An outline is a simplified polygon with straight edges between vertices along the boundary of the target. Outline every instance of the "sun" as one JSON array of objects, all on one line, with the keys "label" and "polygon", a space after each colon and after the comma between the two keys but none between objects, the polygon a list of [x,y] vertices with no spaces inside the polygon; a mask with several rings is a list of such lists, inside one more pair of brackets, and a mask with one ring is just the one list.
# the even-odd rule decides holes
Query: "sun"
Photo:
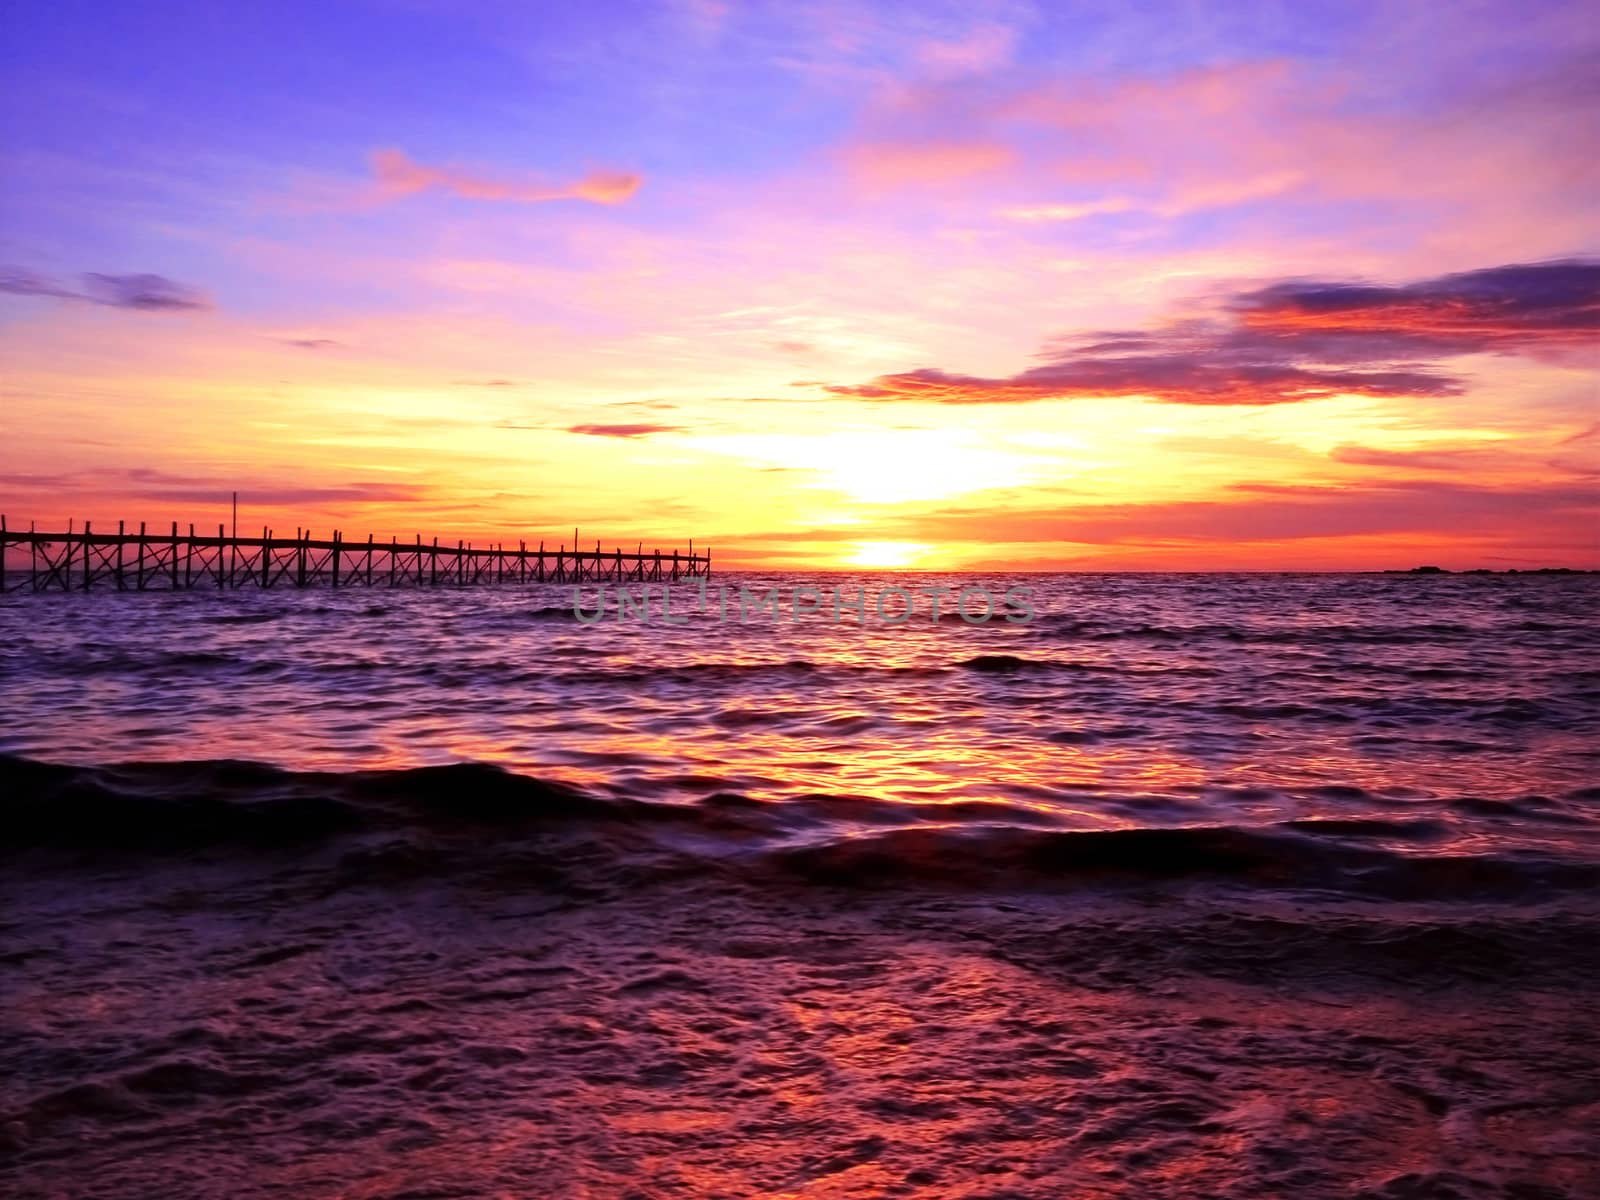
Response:
[{"label": "sun", "polygon": [[913,565],[931,548],[924,543],[869,541],[857,543],[856,553],[844,561],[851,565],[875,568],[898,568]]}]

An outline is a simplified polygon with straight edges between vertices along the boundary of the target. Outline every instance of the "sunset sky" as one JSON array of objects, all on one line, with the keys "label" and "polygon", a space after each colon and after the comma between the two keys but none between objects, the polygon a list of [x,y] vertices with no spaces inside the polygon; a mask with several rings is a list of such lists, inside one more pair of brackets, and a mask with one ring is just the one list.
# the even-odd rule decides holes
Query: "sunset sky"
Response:
[{"label": "sunset sky", "polygon": [[1367,4],[684,2],[101,3],[19,0],[0,43],[0,507],[12,523],[220,521],[237,487],[243,527],[497,539],[711,545],[722,565],[1214,569],[1600,565],[1600,204],[1600,22],[1591,3]]}]

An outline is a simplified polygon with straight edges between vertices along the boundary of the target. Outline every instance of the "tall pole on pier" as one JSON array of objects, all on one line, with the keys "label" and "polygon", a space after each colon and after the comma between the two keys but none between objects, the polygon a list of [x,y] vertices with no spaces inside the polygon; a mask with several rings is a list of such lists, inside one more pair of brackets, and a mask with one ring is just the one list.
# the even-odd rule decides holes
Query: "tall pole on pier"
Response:
[{"label": "tall pole on pier", "polygon": [[238,545],[237,538],[237,528],[238,494],[236,490],[232,493],[232,512],[230,561],[228,575],[228,580],[230,587],[233,583],[236,570]]}]

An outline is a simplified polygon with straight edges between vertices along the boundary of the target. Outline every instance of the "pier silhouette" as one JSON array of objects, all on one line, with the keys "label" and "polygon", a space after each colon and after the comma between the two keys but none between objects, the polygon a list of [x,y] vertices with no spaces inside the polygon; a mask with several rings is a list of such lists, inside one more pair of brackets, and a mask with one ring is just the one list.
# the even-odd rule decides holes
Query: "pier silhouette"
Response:
[{"label": "pier silhouette", "polygon": [[[293,537],[281,536],[264,526],[259,537],[239,537],[219,524],[216,535],[197,534],[192,522],[183,534],[175,521],[168,532],[151,532],[143,521],[133,533],[120,521],[114,534],[95,532],[87,521],[81,531],[55,532],[11,530],[0,515],[0,591],[86,591],[100,586],[122,591],[333,586],[463,586],[492,583],[666,581],[711,575],[711,551],[645,551],[641,542],[635,550],[577,550],[575,535],[573,546],[499,542],[481,546],[461,540],[454,546],[416,536],[414,541],[348,540],[337,530],[330,539],[313,539],[309,529],[297,529]],[[7,561],[13,547],[27,552],[26,567]]]}]

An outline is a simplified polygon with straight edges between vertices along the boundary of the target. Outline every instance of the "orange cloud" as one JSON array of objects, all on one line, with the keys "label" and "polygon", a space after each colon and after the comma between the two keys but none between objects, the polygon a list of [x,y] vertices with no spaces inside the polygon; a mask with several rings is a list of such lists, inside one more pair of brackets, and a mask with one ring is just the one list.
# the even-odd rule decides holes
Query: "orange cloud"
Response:
[{"label": "orange cloud", "polygon": [[396,198],[413,195],[438,186],[466,199],[516,203],[540,203],[562,200],[581,200],[604,205],[619,204],[631,198],[642,184],[642,177],[631,172],[593,171],[569,184],[515,183],[489,178],[451,167],[434,167],[419,163],[397,149],[376,151],[370,158],[374,175],[386,197]]},{"label": "orange cloud", "polygon": [[1099,359],[1087,358],[1047,365],[1004,378],[972,377],[925,369],[880,377],[866,385],[827,387],[830,394],[879,401],[913,401],[958,405],[1012,403],[1079,397],[1146,397],[1178,404],[1263,406],[1347,395],[1375,397],[1442,396],[1457,394],[1462,390],[1454,381],[1422,370],[1357,371],[1338,369],[1310,369],[1290,364],[1204,361],[1188,350],[1175,353]]}]

